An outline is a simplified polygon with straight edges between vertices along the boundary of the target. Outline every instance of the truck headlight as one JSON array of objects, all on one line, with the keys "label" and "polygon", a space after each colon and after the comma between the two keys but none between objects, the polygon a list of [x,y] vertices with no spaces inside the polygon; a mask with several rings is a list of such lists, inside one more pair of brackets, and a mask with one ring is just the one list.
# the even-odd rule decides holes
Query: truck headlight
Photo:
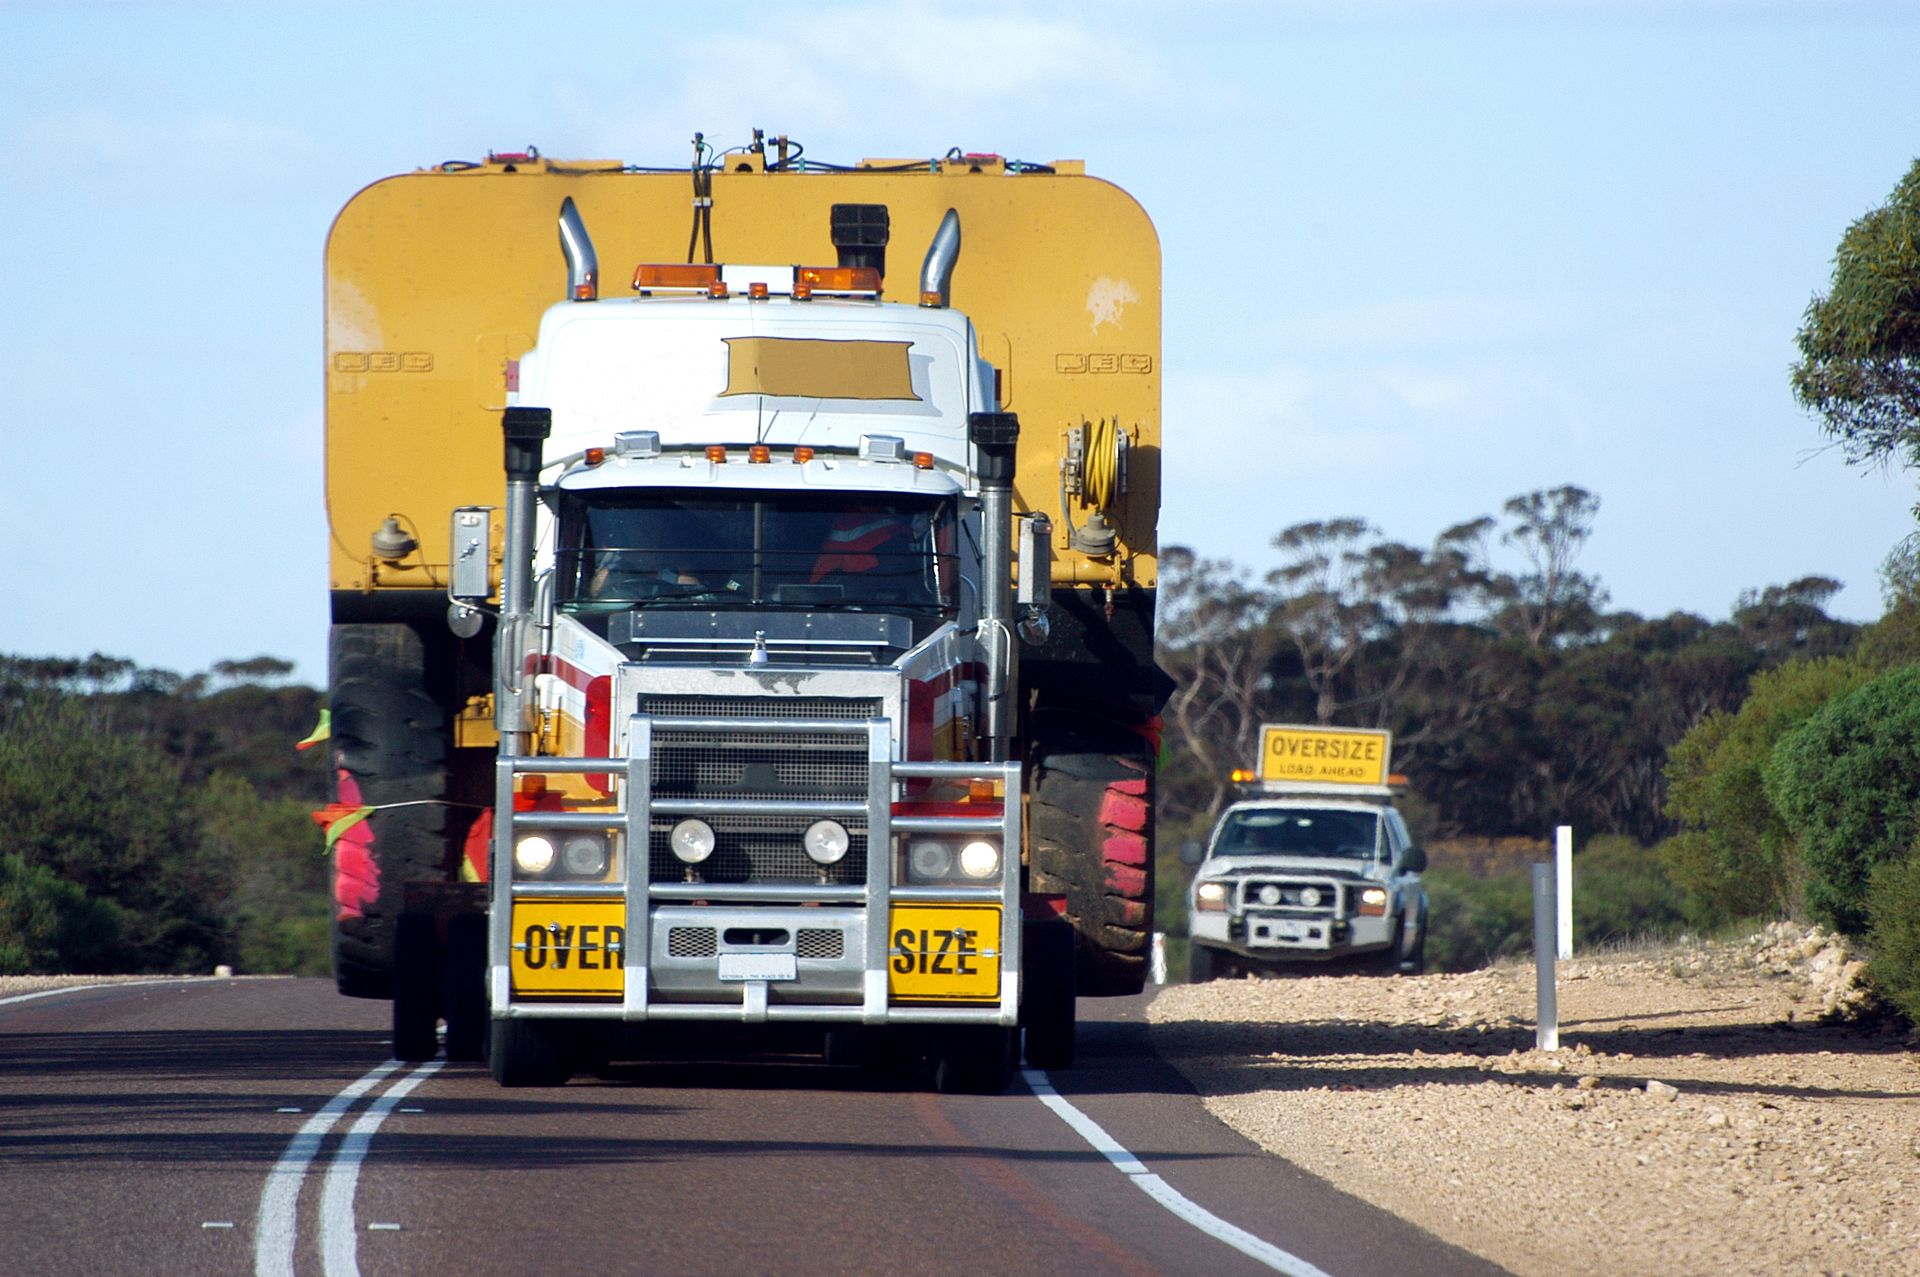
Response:
[{"label": "truck headlight", "polygon": [[530,834],[518,840],[515,845],[514,858],[516,869],[523,874],[536,877],[547,873],[555,862],[556,850],[551,840],[542,834]]},{"label": "truck headlight", "polygon": [[689,818],[681,821],[673,827],[669,837],[670,846],[674,855],[684,863],[691,865],[700,863],[709,857],[715,849],[716,841],[714,830],[707,823],[696,818]]},{"label": "truck headlight", "polygon": [[599,834],[583,833],[567,837],[560,848],[559,861],[561,873],[571,877],[597,878],[606,872],[609,861],[609,844],[607,838]]},{"label": "truck headlight", "polygon": [[951,876],[953,864],[953,850],[945,843],[928,839],[911,842],[908,849],[908,868],[910,877],[920,880],[936,880]]},{"label": "truck headlight", "polygon": [[1386,889],[1378,886],[1366,888],[1360,892],[1357,913],[1362,916],[1385,916],[1389,897]]},{"label": "truck headlight", "polygon": [[1226,911],[1229,892],[1227,884],[1219,881],[1204,881],[1196,886],[1194,894],[1194,908],[1196,912],[1209,911]]},{"label": "truck headlight", "polygon": [[809,826],[803,836],[803,847],[809,858],[822,866],[838,863],[847,853],[850,846],[850,835],[844,826],[834,820],[820,820]]},{"label": "truck headlight", "polygon": [[960,871],[967,877],[981,879],[992,877],[997,873],[1000,865],[1000,853],[997,845],[984,841],[973,841],[966,844],[961,850],[959,858]]}]

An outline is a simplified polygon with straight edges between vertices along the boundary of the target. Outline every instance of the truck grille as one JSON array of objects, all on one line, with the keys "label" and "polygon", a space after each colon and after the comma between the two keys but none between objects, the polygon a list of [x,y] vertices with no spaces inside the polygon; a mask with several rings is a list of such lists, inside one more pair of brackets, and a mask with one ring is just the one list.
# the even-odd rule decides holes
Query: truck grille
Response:
[{"label": "truck grille", "polygon": [[[753,719],[812,719],[865,722],[883,713],[882,703],[875,698],[743,697],[643,695],[638,710],[654,716],[738,720],[740,727],[722,731],[659,728],[653,734],[652,790],[656,799],[829,800],[865,801],[869,793],[866,734],[755,732]],[[719,816],[708,820],[716,834],[716,849],[706,862],[689,868],[672,856],[667,840],[673,821],[654,821],[650,839],[650,870],[655,881],[754,882],[821,882],[860,885],[866,881],[865,827],[847,821],[852,845],[839,864],[822,869],[804,854],[800,838],[814,817],[793,816]]]}]

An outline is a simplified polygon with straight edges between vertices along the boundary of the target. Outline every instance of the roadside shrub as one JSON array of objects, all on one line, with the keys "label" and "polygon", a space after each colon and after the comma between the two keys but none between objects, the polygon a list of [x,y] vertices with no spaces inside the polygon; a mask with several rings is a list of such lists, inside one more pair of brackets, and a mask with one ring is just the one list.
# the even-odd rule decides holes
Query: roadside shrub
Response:
[{"label": "roadside shrub", "polygon": [[1682,894],[1682,906],[1691,925],[1708,929],[1739,918],[1785,916],[1794,910],[1802,872],[1794,839],[1767,791],[1764,772],[1778,742],[1836,696],[1860,687],[1869,677],[1863,666],[1844,658],[1826,658],[1784,665],[1753,677],[1747,698],[1735,713],[1710,712],[1670,750],[1666,770],[1670,787],[1667,814],[1682,824],[1684,832],[1662,844],[1662,858]]},{"label": "roadside shrub", "polygon": [[1634,839],[1619,835],[1603,835],[1594,839],[1574,857],[1573,922],[1576,949],[1625,940],[1673,935],[1685,928],[1687,920],[1680,903],[1680,895],[1660,851],[1640,846]]},{"label": "roadside shrub", "polygon": [[1809,913],[1850,936],[1862,936],[1868,927],[1867,888],[1874,870],[1904,857],[1920,831],[1920,664],[1890,672],[1836,698],[1780,740],[1764,772],[1766,793],[1797,840],[1807,871],[1805,898]]},{"label": "roadside shrub", "polygon": [[1497,959],[1528,951],[1532,937],[1532,894],[1530,870],[1478,877],[1455,870],[1433,869],[1423,876],[1429,899],[1429,925],[1426,954],[1430,968],[1453,972],[1475,970]]},{"label": "roadside shrub", "polygon": [[0,974],[90,974],[112,971],[122,958],[123,917],[112,903],[89,899],[81,887],[13,853],[0,858]]},{"label": "roadside shrub", "polygon": [[1920,1025],[1920,848],[1914,848],[1900,860],[1881,865],[1873,873],[1865,902],[1869,920],[1869,975],[1879,995],[1913,1022]]}]

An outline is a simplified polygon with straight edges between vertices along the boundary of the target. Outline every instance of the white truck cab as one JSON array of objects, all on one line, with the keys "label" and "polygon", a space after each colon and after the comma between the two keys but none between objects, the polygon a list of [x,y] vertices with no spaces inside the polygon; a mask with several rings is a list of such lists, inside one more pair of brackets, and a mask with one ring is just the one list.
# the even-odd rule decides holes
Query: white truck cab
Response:
[{"label": "white truck cab", "polygon": [[[1227,807],[1214,827],[1189,888],[1190,977],[1195,983],[1234,971],[1356,959],[1411,975],[1423,970],[1428,900],[1420,876],[1426,860],[1392,802],[1399,791],[1386,774],[1387,733],[1352,733],[1341,729],[1269,727],[1261,777],[1248,783],[1249,796]],[[1274,761],[1275,733],[1293,733],[1292,746],[1323,744],[1320,759]],[[1347,755],[1361,747],[1379,756],[1354,765]],[[1316,773],[1314,778],[1275,778],[1288,771]]]}]

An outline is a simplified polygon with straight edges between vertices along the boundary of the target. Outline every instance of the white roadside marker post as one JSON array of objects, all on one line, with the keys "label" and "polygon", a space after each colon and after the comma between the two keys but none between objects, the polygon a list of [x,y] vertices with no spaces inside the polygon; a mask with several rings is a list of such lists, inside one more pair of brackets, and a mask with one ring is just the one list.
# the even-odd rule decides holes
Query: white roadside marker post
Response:
[{"label": "white roadside marker post", "polygon": [[1573,890],[1572,856],[1573,846],[1573,832],[1571,826],[1563,825],[1556,828],[1557,947],[1555,952],[1560,960],[1572,959],[1573,954],[1572,898]]},{"label": "white roadside marker post", "polygon": [[1156,930],[1152,935],[1150,958],[1150,982],[1155,985],[1166,985],[1167,978],[1166,933]]},{"label": "white roadside marker post", "polygon": [[1553,865],[1537,862],[1532,868],[1537,995],[1536,1049],[1553,1052],[1559,1049],[1557,998],[1555,979],[1555,934],[1556,909]]}]

